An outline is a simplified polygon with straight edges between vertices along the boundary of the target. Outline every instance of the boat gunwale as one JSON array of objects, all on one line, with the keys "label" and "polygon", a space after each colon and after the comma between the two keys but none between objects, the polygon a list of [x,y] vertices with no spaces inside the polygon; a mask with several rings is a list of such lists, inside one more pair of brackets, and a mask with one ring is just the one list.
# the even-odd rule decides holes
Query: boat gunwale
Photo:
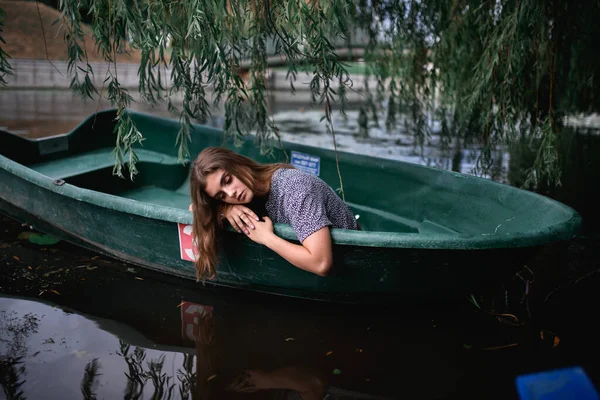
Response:
[{"label": "boat gunwale", "polygon": [[[332,242],[337,246],[345,246],[443,250],[474,250],[533,247],[551,242],[570,239],[576,236],[581,226],[581,216],[569,206],[539,194],[522,191],[526,194],[540,196],[565,212],[571,214],[569,218],[543,228],[526,231],[502,233],[460,234],[451,236],[440,234],[426,234],[414,232],[361,231],[331,228]],[[0,167],[5,170],[33,184],[61,195],[96,206],[124,213],[171,223],[193,224],[192,212],[183,209],[152,204],[79,187],[66,183],[60,186],[53,183],[53,179],[0,154]],[[297,241],[297,237],[289,224],[274,224],[275,233],[285,239]],[[460,178],[488,180],[477,177],[465,176],[461,174]],[[413,166],[427,168],[419,165]],[[232,231],[231,227],[225,228]]]}]

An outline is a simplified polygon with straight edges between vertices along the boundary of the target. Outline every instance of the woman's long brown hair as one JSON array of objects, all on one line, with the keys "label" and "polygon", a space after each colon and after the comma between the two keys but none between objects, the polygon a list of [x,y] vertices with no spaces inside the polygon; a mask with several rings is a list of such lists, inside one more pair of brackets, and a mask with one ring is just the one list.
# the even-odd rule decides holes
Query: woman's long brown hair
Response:
[{"label": "woman's long brown hair", "polygon": [[205,192],[207,175],[220,168],[239,179],[253,192],[254,196],[263,197],[269,193],[270,189],[271,177],[276,170],[283,168],[294,168],[290,165],[281,163],[261,164],[251,159],[224,148],[216,147],[208,147],[201,152],[194,162],[190,179],[193,219],[194,241],[198,250],[198,257],[195,263],[197,280],[212,279],[216,278],[217,254],[217,228],[221,226],[223,220],[220,216],[228,205],[212,198]]}]

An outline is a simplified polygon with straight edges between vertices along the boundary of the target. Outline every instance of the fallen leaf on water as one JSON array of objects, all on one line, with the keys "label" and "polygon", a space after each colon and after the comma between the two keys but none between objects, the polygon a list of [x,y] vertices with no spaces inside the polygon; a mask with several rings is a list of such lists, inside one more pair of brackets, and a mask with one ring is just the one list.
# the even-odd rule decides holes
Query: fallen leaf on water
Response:
[{"label": "fallen leaf on water", "polygon": [[328,356],[332,354],[333,352],[334,351],[329,351],[324,355]]},{"label": "fallen leaf on water", "polygon": [[559,345],[560,341],[560,338],[557,336],[555,336],[553,343],[553,348],[554,348]]},{"label": "fallen leaf on water", "polygon": [[135,279],[140,280],[145,280],[143,278],[139,277],[135,277]]},{"label": "fallen leaf on water", "polygon": [[207,382],[211,381],[212,380],[218,376],[215,374],[211,375],[211,376],[207,378]]},{"label": "fallen leaf on water", "polygon": [[63,271],[63,268],[60,268],[60,269],[53,271],[51,271],[44,275],[45,276],[52,274],[58,273]]},{"label": "fallen leaf on water", "polygon": [[30,242],[35,244],[42,245],[53,245],[59,242],[61,240],[60,239],[54,236],[45,234],[39,234],[35,233],[31,235],[30,235],[28,239]]},{"label": "fallen leaf on water", "polygon": [[540,336],[543,342],[546,339],[550,340],[551,338],[552,342],[552,348],[553,348],[557,347],[560,343],[560,339],[557,335],[550,331],[546,330],[541,330],[540,332]]},{"label": "fallen leaf on water", "polygon": [[17,260],[15,261],[20,261],[20,258],[17,256],[13,256],[13,259]]},{"label": "fallen leaf on water", "polygon": [[34,234],[34,232],[22,232],[16,237],[21,240],[25,240],[29,239],[30,236]]},{"label": "fallen leaf on water", "polygon": [[52,289],[54,290],[51,290],[51,292],[56,294],[59,295],[61,294],[56,290]]},{"label": "fallen leaf on water", "polygon": [[290,337],[289,338],[285,338],[285,341],[293,341],[297,339]]},{"label": "fallen leaf on water", "polygon": [[336,368],[336,369],[333,370],[333,374],[335,375],[339,375],[343,372],[341,370]]},{"label": "fallen leaf on water", "polygon": [[186,301],[183,301],[177,305],[177,307],[181,307],[185,302]]},{"label": "fallen leaf on water", "polygon": [[512,344],[497,346],[488,347],[481,349],[484,350],[498,350],[518,346],[518,343],[510,343]]},{"label": "fallen leaf on water", "polygon": [[524,324],[515,316],[515,315],[507,313],[502,313],[504,314],[496,314],[496,317],[499,322],[514,326],[520,326]]},{"label": "fallen leaf on water", "polygon": [[27,267],[29,270],[33,270],[31,266],[27,266]]}]

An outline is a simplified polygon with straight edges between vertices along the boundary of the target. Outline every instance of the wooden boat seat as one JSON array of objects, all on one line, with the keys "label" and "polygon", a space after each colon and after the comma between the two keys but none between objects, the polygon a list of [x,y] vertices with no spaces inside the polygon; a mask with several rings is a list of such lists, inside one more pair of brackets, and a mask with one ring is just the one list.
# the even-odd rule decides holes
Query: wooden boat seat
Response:
[{"label": "wooden boat seat", "polygon": [[[53,160],[31,165],[30,168],[42,174],[54,179],[64,179],[111,167],[116,163],[112,152],[113,148],[102,148],[85,153],[77,154],[61,159]],[[140,162],[147,162],[166,165],[181,165],[177,157],[168,155],[150,150],[141,148],[134,150]]]}]

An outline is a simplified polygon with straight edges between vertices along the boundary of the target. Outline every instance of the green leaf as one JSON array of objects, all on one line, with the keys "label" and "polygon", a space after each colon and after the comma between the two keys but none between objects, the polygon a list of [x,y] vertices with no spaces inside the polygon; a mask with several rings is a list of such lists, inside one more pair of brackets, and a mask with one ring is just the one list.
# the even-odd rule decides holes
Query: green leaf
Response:
[{"label": "green leaf", "polygon": [[29,236],[28,240],[32,243],[39,245],[53,245],[61,241],[60,240],[60,239],[51,235],[46,234],[42,234],[34,233],[30,235]]}]

